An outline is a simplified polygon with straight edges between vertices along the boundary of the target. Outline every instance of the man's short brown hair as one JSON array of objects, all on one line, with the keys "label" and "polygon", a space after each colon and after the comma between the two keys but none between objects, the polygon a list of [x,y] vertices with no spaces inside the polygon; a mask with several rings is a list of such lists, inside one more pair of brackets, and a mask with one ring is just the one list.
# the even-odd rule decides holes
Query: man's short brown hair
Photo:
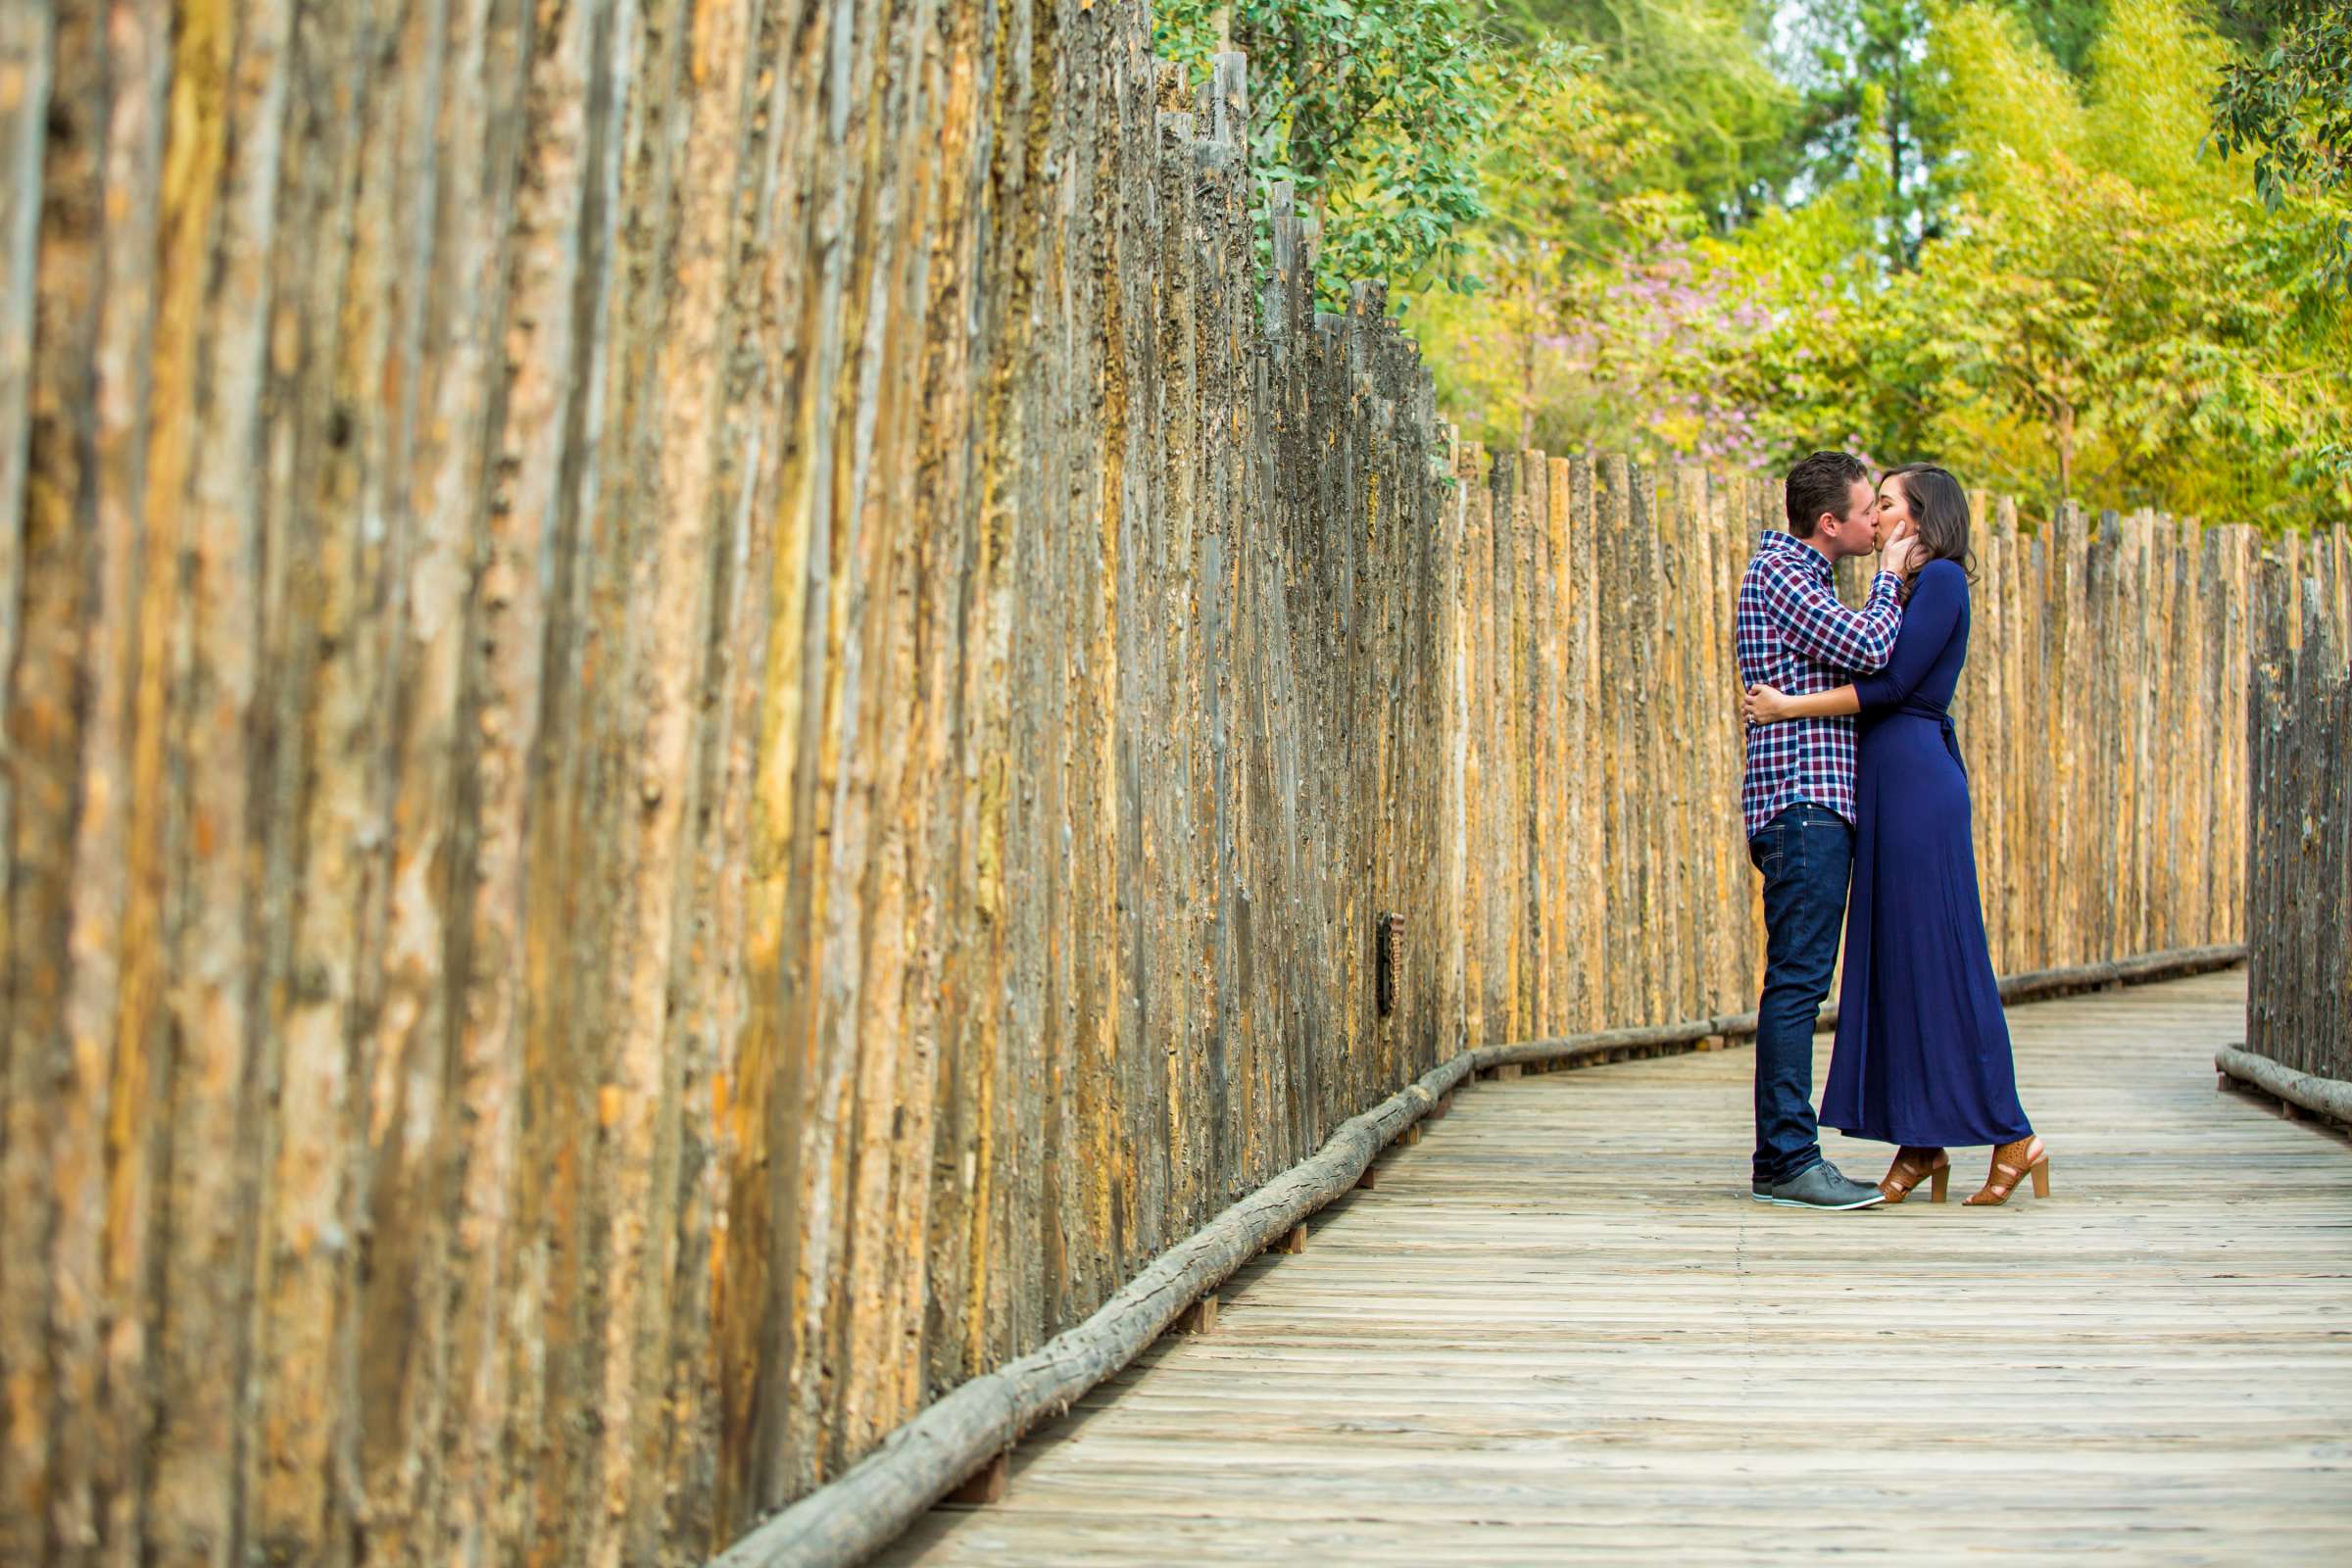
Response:
[{"label": "man's short brown hair", "polygon": [[1849,453],[1818,450],[1795,465],[1786,476],[1785,502],[1789,533],[1800,539],[1811,539],[1820,516],[1826,513],[1844,521],[1851,507],[1851,485],[1858,480],[1867,481],[1870,472],[1862,461]]}]

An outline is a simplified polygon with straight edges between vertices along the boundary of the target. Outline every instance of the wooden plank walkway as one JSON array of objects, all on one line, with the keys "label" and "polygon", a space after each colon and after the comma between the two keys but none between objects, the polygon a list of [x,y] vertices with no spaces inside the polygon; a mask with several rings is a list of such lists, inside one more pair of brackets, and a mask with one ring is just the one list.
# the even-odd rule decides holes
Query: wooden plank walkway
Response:
[{"label": "wooden plank walkway", "polygon": [[[1476,1087],[1417,1146],[1385,1154],[1379,1184],[1319,1216],[1306,1253],[1254,1263],[1230,1285],[1211,1335],[1169,1340],[1017,1451],[1006,1499],[984,1509],[938,1508],[884,1559],[902,1563],[1382,1562],[1738,1561],[2093,1555],[2128,1562],[2352,1562],[2352,1147],[2215,1089],[2212,1049],[2242,1035],[2243,974],[2238,971],[2013,1010],[2025,1102],[2053,1149],[2054,1199],[1981,1211],[1957,1205],[1983,1177],[1983,1151],[1956,1159],[1953,1203],[1827,1216],[1752,1203],[1745,1195],[1751,1053],[1688,1055]],[[1886,1150],[1833,1138],[1829,1153],[1865,1179],[1882,1173]]]}]

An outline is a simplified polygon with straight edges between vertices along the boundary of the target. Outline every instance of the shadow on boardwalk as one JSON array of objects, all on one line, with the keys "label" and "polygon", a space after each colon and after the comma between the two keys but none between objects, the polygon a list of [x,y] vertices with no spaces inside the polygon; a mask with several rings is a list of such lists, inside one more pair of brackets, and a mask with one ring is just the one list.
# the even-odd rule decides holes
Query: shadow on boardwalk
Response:
[{"label": "shadow on boardwalk", "polygon": [[[1957,1204],[1983,1179],[1984,1151],[1956,1153],[1952,1204],[1825,1216],[1754,1204],[1745,1197],[1750,1054],[1673,1057],[1479,1088],[1419,1146],[1386,1154],[1380,1187],[1320,1215],[1307,1252],[1245,1269],[1212,1336],[1163,1344],[1017,1452],[1009,1496],[987,1510],[938,1509],[899,1544],[889,1562],[1379,1561],[1758,1560],[1977,1550],[2027,1557],[2098,1550],[2131,1561],[2352,1561],[2352,1150],[2215,1090],[2212,1050],[2242,1034],[2242,971],[2015,1009],[2011,1014],[2026,1103],[2053,1149],[2054,1199],[1979,1211]],[[1832,1136],[1830,1156],[1874,1179],[1887,1152]]]}]

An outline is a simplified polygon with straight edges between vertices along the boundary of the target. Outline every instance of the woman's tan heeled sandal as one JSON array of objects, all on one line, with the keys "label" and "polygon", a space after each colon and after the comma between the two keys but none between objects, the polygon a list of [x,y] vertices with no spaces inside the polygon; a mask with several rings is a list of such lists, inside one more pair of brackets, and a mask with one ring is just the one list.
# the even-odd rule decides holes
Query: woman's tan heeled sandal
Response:
[{"label": "woman's tan heeled sandal", "polygon": [[1994,1206],[2005,1202],[2022,1177],[2031,1175],[2034,1195],[2038,1200],[2050,1197],[2049,1154],[2037,1135],[2025,1139],[1996,1147],[1992,1152],[1991,1166],[1985,1186],[1978,1193],[1965,1200],[1965,1206]]},{"label": "woman's tan heeled sandal", "polygon": [[1924,1178],[1931,1184],[1931,1200],[1937,1203],[1945,1202],[1949,1172],[1949,1158],[1944,1150],[1904,1146],[1899,1150],[1886,1175],[1879,1185],[1887,1204],[1900,1203]]}]

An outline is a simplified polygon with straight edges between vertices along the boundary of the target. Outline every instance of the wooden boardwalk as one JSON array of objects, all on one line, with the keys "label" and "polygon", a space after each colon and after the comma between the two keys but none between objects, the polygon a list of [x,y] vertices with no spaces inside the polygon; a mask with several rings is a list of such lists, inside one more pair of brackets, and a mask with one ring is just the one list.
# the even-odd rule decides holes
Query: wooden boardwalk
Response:
[{"label": "wooden boardwalk", "polygon": [[[1305,1254],[1259,1260],[1230,1284],[1213,1333],[1161,1345],[1016,1452],[1008,1496],[986,1509],[937,1508],[883,1560],[902,1563],[1779,1561],[2088,1556],[2122,1562],[2352,1562],[2352,1147],[2215,1089],[2212,1049],[2242,1035],[2243,972],[2020,1007],[2011,1012],[2026,1104],[2053,1149],[2054,1199],[1970,1211],[1956,1201],[1983,1178],[1983,1151],[1956,1157],[1953,1203],[1827,1216],[1752,1203],[1745,1195],[1751,1053],[1687,1055],[1475,1087],[1417,1145],[1384,1155],[1379,1184],[1319,1215]],[[1831,1138],[1829,1153],[1858,1177],[1881,1174],[1885,1150]]]}]

